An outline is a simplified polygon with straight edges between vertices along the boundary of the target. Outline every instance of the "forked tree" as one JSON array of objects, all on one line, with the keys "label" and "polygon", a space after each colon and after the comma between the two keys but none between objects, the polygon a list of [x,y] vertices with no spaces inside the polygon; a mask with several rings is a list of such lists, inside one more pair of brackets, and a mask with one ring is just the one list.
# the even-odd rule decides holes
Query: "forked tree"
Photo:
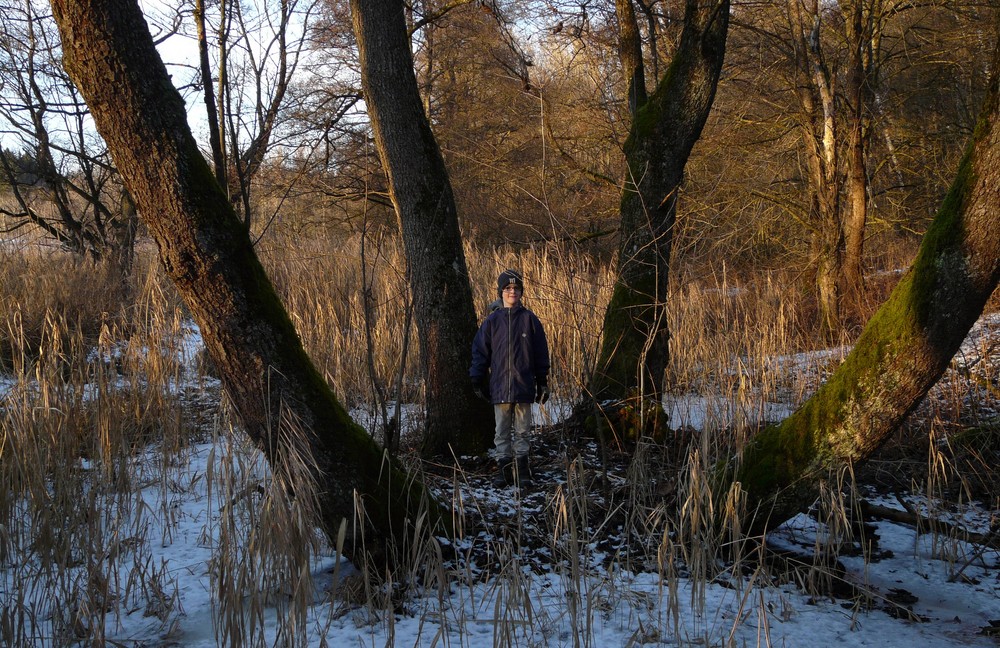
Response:
[{"label": "forked tree", "polygon": [[621,226],[616,284],[605,315],[602,347],[589,390],[594,399],[621,403],[636,399],[658,402],[669,355],[667,317],[668,273],[678,197],[687,160],[702,131],[713,102],[724,56],[729,16],[729,0],[687,0],[681,39],[676,53],[651,94],[647,93],[641,37],[632,0],[617,0],[616,5],[620,34],[620,51],[632,124],[625,146],[626,172],[620,205]]},{"label": "forked tree", "polygon": [[273,465],[294,453],[310,458],[308,465],[317,486],[321,523],[334,539],[345,520],[349,525],[347,553],[356,561],[367,558],[378,561],[380,568],[393,557],[386,551],[409,537],[424,512],[431,528],[448,522],[422,485],[411,477],[352,421],[307,356],[294,328],[255,252],[247,231],[198,148],[186,121],[185,107],[156,50],[139,7],[134,0],[53,0],[52,7],[61,32],[65,66],[92,110],[93,117],[159,249],[160,261],[201,329],[209,355],[218,368],[224,386],[248,434]]},{"label": "forked tree", "polygon": [[827,382],[789,418],[758,433],[743,453],[741,465],[735,467],[735,475],[756,511],[753,519],[758,530],[785,520],[806,507],[816,496],[818,482],[831,471],[867,458],[920,402],[943,373],[1000,281],[1000,75],[1000,46],[993,58],[993,74],[975,131],[951,187],[924,238],[913,263],[880,310],[871,318],[850,354]]},{"label": "forked tree", "polygon": [[863,287],[863,250],[868,218],[869,169],[866,160],[871,128],[870,115],[874,107],[874,89],[880,57],[881,32],[892,8],[882,1],[872,2],[845,0],[834,9],[835,37],[846,49],[846,56],[838,58],[824,19],[832,10],[817,0],[791,0],[784,4],[788,33],[781,37],[781,50],[785,52],[792,67],[790,82],[797,98],[798,108],[795,118],[803,145],[804,172],[808,182],[810,198],[808,211],[815,265],[818,316],[824,333],[832,334],[841,328],[844,304],[859,302]]}]

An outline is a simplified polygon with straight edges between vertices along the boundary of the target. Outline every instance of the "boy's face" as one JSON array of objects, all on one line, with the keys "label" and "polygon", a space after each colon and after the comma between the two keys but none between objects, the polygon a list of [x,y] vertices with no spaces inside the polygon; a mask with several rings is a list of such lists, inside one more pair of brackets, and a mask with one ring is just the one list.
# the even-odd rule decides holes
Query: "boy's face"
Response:
[{"label": "boy's face", "polygon": [[523,292],[521,288],[514,286],[506,286],[503,290],[503,299],[504,307],[510,308],[520,304],[521,299]]}]

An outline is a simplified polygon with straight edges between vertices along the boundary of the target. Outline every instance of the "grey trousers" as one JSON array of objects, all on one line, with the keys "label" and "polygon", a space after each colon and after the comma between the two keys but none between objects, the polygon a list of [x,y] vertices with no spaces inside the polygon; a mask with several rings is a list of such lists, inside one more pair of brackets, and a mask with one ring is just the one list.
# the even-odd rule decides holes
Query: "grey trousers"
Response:
[{"label": "grey trousers", "polygon": [[496,449],[497,459],[511,459],[517,457],[527,456],[529,451],[529,442],[527,436],[531,428],[532,420],[532,403],[501,403],[494,405],[496,425],[494,442]]}]

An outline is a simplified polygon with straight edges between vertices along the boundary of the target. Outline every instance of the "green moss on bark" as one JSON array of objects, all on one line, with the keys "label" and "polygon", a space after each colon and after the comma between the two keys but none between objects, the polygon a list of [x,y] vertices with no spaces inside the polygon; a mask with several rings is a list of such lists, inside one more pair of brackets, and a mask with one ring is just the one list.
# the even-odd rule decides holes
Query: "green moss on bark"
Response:
[{"label": "green moss on bark", "polygon": [[827,382],[790,417],[759,432],[744,453],[742,467],[738,477],[753,499],[761,500],[771,496],[777,491],[791,486],[801,479],[813,480],[835,466],[859,457],[856,451],[856,438],[869,432],[858,427],[864,417],[858,415],[882,407],[874,400],[887,383],[897,379],[893,372],[886,369],[887,359],[901,349],[911,348],[917,328],[912,311],[908,306],[912,283],[911,276],[906,276],[893,296],[871,321],[853,351]]},{"label": "green moss on bark", "polygon": [[952,186],[922,244],[911,270],[905,275],[881,309],[874,315],[845,361],[822,387],[789,418],[758,433],[745,451],[736,477],[758,506],[773,511],[772,519],[779,522],[807,506],[815,495],[819,479],[838,467],[865,459],[903,419],[940,376],[982,308],[989,291],[980,296],[971,295],[967,282],[965,203],[974,179],[970,146]]},{"label": "green moss on bark", "polygon": [[654,327],[655,309],[653,305],[655,284],[651,279],[628,287],[620,283],[616,286],[605,314],[604,335],[601,354],[591,387],[591,392],[599,399],[625,400],[635,388],[638,373],[647,339],[645,333]]}]

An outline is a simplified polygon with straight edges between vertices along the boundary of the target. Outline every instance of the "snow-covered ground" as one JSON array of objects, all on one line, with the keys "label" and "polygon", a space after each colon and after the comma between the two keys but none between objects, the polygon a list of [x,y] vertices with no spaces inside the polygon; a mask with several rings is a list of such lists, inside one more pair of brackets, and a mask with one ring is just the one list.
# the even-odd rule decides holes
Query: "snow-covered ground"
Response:
[{"label": "snow-covered ground", "polygon": [[[518,563],[513,546],[508,568],[488,579],[472,579],[461,565],[451,565],[450,587],[443,591],[413,592],[393,608],[379,610],[331,596],[332,580],[350,575],[353,570],[326,547],[314,552],[309,575],[298,582],[311,583],[311,605],[304,623],[297,626],[302,646],[457,646],[480,648],[499,646],[784,646],[801,648],[838,646],[996,646],[1000,635],[1000,552],[885,521],[877,522],[878,556],[841,556],[847,579],[864,595],[850,599],[816,598],[791,583],[770,583],[761,573],[726,575],[704,584],[681,573],[675,578],[592,565],[581,571],[564,560],[542,574]],[[119,553],[133,552],[135,558],[120,563],[133,574],[136,565],[153,566],[146,575],[164,595],[159,607],[150,605],[147,588],[126,588],[105,619],[106,637],[113,646],[216,646],[220,635],[215,625],[223,534],[236,543],[250,535],[247,529],[225,534],[225,515],[232,493],[218,487],[219,476],[236,464],[263,479],[267,467],[248,447],[223,435],[215,440],[187,447],[170,463],[153,447],[135,461],[142,476],[126,510],[142,519],[114,521],[129,537],[120,539]],[[15,568],[17,556],[0,557],[0,631],[12,620],[16,601],[33,601],[39,645],[47,645],[52,632],[49,624],[65,601],[50,599],[45,582],[24,577],[34,571]],[[286,600],[278,593],[261,609],[247,610],[248,618],[257,615],[267,645],[287,645],[277,633],[288,628]],[[778,546],[811,547],[825,530],[803,515],[776,532],[771,542]],[[963,512],[962,523],[982,534],[996,521],[994,512],[972,502]],[[690,399],[674,413],[695,428],[707,418],[705,403]],[[512,525],[516,523],[516,491],[475,492],[475,496],[508,498]],[[971,336],[967,356],[983,346],[981,328]],[[196,332],[181,347],[190,359],[198,343]],[[766,416],[781,416],[783,406],[776,403]],[[245,547],[224,552],[243,556]]]},{"label": "snow-covered ground", "polygon": [[[983,629],[1000,623],[1000,573],[997,550],[985,551],[958,541],[945,541],[896,523],[878,523],[881,559],[866,563],[862,557],[842,559],[851,580],[877,598],[873,610],[855,602],[830,598],[816,599],[788,584],[775,586],[743,576],[701,586],[685,578],[666,584],[655,574],[595,570],[578,577],[566,566],[541,575],[522,570],[520,579],[504,578],[464,584],[456,577],[447,595],[416,595],[399,610],[374,610],[326,600],[326,592],[318,591],[306,625],[307,646],[459,646],[486,648],[498,645],[535,646],[617,646],[658,645],[819,647],[842,646],[996,646],[996,637],[982,634]],[[147,559],[163,571],[174,610],[160,619],[143,604],[108,618],[107,636],[122,645],[216,646],[212,615],[216,598],[212,583],[213,556],[218,540],[218,503],[212,504],[205,477],[219,460],[220,447],[205,443],[185,451],[183,467],[171,474],[172,493],[169,529],[161,520],[145,531]],[[313,559],[312,579],[316,588],[328,587],[336,559],[332,552],[324,549]],[[779,533],[784,542],[811,545],[816,529],[804,516]],[[277,630],[280,605],[264,609],[264,633],[272,644]],[[152,483],[140,495],[149,508],[157,509],[162,496],[160,483]],[[10,596],[14,588],[31,588],[33,584],[0,577],[0,596]],[[879,598],[900,599],[900,614],[888,614]],[[42,617],[53,611],[37,609]]]}]

